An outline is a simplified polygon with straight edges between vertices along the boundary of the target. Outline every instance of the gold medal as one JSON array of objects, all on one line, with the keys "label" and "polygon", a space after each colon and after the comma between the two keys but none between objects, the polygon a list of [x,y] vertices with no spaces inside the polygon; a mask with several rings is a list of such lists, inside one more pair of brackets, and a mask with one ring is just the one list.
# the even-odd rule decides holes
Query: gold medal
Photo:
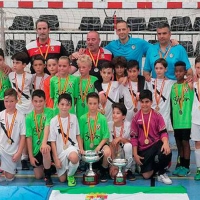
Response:
[{"label": "gold medal", "polygon": [[10,138],[9,140],[8,138],[7,143],[11,145],[12,144],[12,140]]},{"label": "gold medal", "polygon": [[155,109],[157,113],[160,109],[159,106],[158,107],[157,105]]},{"label": "gold medal", "polygon": [[22,102],[20,98],[18,101],[18,105],[19,103],[21,106]]},{"label": "gold medal", "polygon": [[101,109],[101,112],[104,116],[105,114],[105,110],[103,109]]},{"label": "gold medal", "polygon": [[138,110],[139,109],[135,108],[132,110],[136,113]]},{"label": "gold medal", "polygon": [[94,73],[95,71],[97,73],[99,70],[96,66],[94,69]]},{"label": "gold medal", "polygon": [[90,143],[90,148],[93,148],[94,147],[94,143],[92,143],[94,142]]},{"label": "gold medal", "polygon": [[147,146],[149,143],[149,139],[145,139],[144,142]]}]

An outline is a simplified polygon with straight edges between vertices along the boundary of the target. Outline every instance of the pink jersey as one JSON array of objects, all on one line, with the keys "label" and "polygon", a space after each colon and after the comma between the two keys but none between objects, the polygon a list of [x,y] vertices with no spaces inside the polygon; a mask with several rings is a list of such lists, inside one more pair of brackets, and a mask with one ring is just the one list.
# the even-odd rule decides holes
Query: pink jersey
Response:
[{"label": "pink jersey", "polygon": [[[139,151],[145,150],[146,149],[150,147],[154,144],[160,140],[164,137],[167,137],[168,139],[168,132],[167,134],[165,123],[163,118],[160,113],[155,112],[152,108],[152,111],[149,129],[148,137],[149,143],[147,144],[144,142],[146,138],[144,132],[142,119],[141,110],[135,115],[132,121],[131,126],[131,142],[133,146],[137,146]],[[147,130],[148,121],[150,113],[146,114],[143,114],[146,128]]]}]

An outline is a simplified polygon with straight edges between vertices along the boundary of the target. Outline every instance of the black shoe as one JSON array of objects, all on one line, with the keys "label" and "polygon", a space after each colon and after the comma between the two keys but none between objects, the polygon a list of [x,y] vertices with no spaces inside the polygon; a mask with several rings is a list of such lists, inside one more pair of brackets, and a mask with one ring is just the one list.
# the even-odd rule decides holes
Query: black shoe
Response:
[{"label": "black shoe", "polygon": [[126,179],[130,181],[132,181],[136,180],[136,179],[135,175],[131,172],[133,171],[128,170],[126,173]]},{"label": "black shoe", "polygon": [[107,182],[108,178],[108,173],[105,171],[102,172],[101,170],[100,175],[100,182],[104,182],[102,183]]},{"label": "black shoe", "polygon": [[45,183],[47,187],[52,187],[53,186],[53,182],[51,178],[52,177],[46,177],[45,179]]},{"label": "black shoe", "polygon": [[53,175],[57,173],[57,171],[54,163],[52,163],[50,168],[51,170],[51,175]]},{"label": "black shoe", "polygon": [[27,160],[21,160],[22,168],[22,170],[29,170],[29,168]]}]

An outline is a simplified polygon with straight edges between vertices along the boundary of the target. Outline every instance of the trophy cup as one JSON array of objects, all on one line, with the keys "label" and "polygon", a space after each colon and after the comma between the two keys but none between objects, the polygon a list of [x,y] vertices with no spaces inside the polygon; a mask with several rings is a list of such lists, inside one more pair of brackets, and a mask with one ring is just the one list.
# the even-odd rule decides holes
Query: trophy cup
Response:
[{"label": "trophy cup", "polygon": [[[88,163],[89,163],[89,168],[83,176],[83,184],[86,185],[94,185],[98,184],[98,175],[93,171],[92,167],[92,163],[94,163],[100,160],[103,155],[102,152],[100,152],[98,153],[92,150],[85,151],[85,154],[82,155],[82,160]],[[99,155],[102,154],[102,156]]]}]

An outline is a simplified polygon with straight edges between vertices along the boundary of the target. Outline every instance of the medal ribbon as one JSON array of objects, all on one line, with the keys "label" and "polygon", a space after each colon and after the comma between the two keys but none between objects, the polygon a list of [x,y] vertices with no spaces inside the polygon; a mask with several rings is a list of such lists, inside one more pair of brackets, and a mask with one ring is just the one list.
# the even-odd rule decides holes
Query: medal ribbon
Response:
[{"label": "medal ribbon", "polygon": [[[42,85],[44,81],[44,75],[43,75],[40,81],[39,88],[37,89],[41,89],[42,87]],[[35,74],[34,83],[34,90],[36,90],[36,80],[37,76]]]},{"label": "medal ribbon", "polygon": [[198,77],[197,86],[197,90],[198,96],[198,100],[200,103],[200,84],[199,79]]},{"label": "medal ribbon", "polygon": [[103,109],[104,111],[105,109],[106,104],[108,97],[108,96],[112,82],[113,81],[110,81],[107,88],[106,93],[106,101],[104,105],[102,105]]},{"label": "medal ribbon", "polygon": [[59,95],[66,92],[66,90],[69,80],[69,76],[67,76],[65,82],[63,89],[61,89],[61,79],[62,78],[58,77],[58,83]]},{"label": "medal ribbon", "polygon": [[48,44],[45,54],[45,56],[44,56],[40,47],[40,45],[38,41],[37,43],[38,49],[39,49],[41,56],[46,60],[50,46],[50,37],[48,40]]},{"label": "medal ribbon", "polygon": [[65,136],[63,128],[61,118],[59,114],[58,116],[58,120],[61,131],[63,141],[64,145],[66,145],[68,141],[70,128],[70,114],[68,114],[68,126],[67,127],[66,136]]},{"label": "medal ribbon", "polygon": [[[123,123],[120,130],[120,136],[118,137],[122,137],[122,136],[124,129],[124,123]],[[113,125],[114,138],[116,138],[116,134],[115,125],[113,124]]]},{"label": "medal ribbon", "polygon": [[[130,92],[133,104],[135,108],[137,108],[138,100],[137,102],[137,97],[134,96],[131,83],[129,80],[128,84],[129,83]],[[137,86],[138,88],[138,84],[137,82]]]},{"label": "medal ribbon", "polygon": [[162,54],[160,49],[159,52],[160,58],[162,58],[166,59],[167,55],[168,55],[171,48],[171,46],[170,46],[167,51],[164,55],[164,57],[162,57]]},{"label": "medal ribbon", "polygon": [[90,137],[90,141],[93,142],[94,140],[94,136],[96,132],[97,127],[98,113],[98,111],[95,117],[94,125],[94,129],[92,129],[90,121],[90,116],[89,112],[87,118],[88,116],[88,125]]},{"label": "medal ribbon", "polygon": [[40,119],[40,125],[38,128],[37,118],[35,110],[34,112],[34,122],[36,127],[36,131],[38,136],[38,140],[40,140],[40,138],[42,130],[42,124],[44,116],[44,112],[43,111]]},{"label": "medal ribbon", "polygon": [[0,91],[2,89],[4,76],[3,72],[0,72]]},{"label": "medal ribbon", "polygon": [[[182,88],[181,95],[181,97],[178,101],[178,105],[179,103],[180,110],[182,110],[182,107],[184,99],[185,87],[185,83],[183,83]],[[178,91],[177,82],[174,86],[175,92],[178,99],[179,95],[178,97]]]},{"label": "medal ribbon", "polygon": [[96,62],[94,58],[94,57],[91,52],[89,49],[89,52],[90,56],[93,62],[95,68],[97,68],[100,54],[100,48],[97,55]]},{"label": "medal ribbon", "polygon": [[156,104],[158,107],[161,98],[165,83],[165,77],[162,82],[161,88],[160,89],[160,93],[158,97],[157,90],[157,79],[155,79],[155,86],[154,90],[155,96]]},{"label": "medal ribbon", "polygon": [[146,140],[148,137],[150,125],[150,123],[152,112],[152,111],[151,109],[148,120],[147,129],[146,127],[143,114],[141,111],[141,115],[142,117],[143,128]]},{"label": "medal ribbon", "polygon": [[22,78],[22,83],[21,90],[21,94],[18,90],[18,86],[17,75],[15,72],[15,83],[18,97],[18,100],[21,100],[22,93],[24,89],[25,81],[25,76],[26,72],[24,72]]},{"label": "medal ribbon", "polygon": [[80,94],[83,104],[85,100],[88,93],[90,82],[90,75],[87,81],[86,87],[84,92],[83,94],[82,85],[82,78],[80,78]]},{"label": "medal ribbon", "polygon": [[13,130],[15,119],[17,114],[17,110],[15,110],[15,111],[12,118],[11,123],[9,128],[9,125],[7,116],[7,112],[5,110],[5,122],[7,133],[8,134],[7,137],[10,138],[11,138],[11,135]]}]

